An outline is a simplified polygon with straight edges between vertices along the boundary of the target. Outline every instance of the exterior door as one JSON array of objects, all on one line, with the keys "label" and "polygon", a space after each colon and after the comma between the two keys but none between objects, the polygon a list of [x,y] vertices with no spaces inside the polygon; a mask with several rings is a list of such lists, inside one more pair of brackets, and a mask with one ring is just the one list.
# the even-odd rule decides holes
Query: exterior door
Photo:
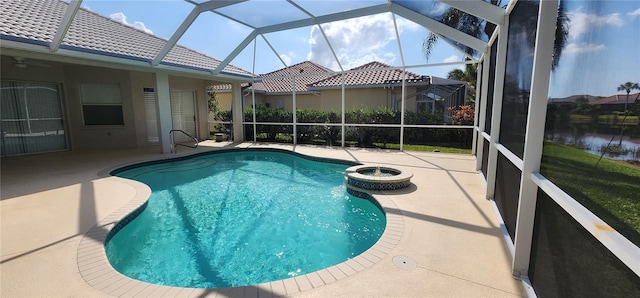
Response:
[{"label": "exterior door", "polygon": [[[170,93],[172,120],[172,129],[177,130],[181,130],[192,136],[197,138],[197,133],[195,103],[195,91],[175,90],[171,90]],[[176,141],[188,141],[192,139],[181,133],[174,133]]]},{"label": "exterior door", "polygon": [[0,129],[1,133],[0,142],[1,155],[6,156],[67,150],[67,143],[63,117],[62,99],[60,85],[53,83],[13,81],[2,80],[1,84]]}]

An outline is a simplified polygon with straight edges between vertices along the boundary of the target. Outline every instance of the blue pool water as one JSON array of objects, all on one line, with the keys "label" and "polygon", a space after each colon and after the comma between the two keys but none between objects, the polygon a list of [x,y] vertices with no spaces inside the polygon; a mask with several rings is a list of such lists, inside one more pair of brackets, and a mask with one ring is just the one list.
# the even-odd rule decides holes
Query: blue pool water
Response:
[{"label": "blue pool water", "polygon": [[312,272],[340,263],[363,252],[373,245],[383,233],[386,223],[385,217],[381,210],[370,201],[348,195],[344,185],[344,172],[346,165],[312,161],[288,153],[257,151],[241,151],[211,154],[178,161],[138,167],[118,173],[117,176],[138,180],[150,186],[152,193],[144,211],[110,238],[105,247],[108,259],[116,270],[132,278],[147,282],[172,286],[210,288],[248,285],[283,279]]}]

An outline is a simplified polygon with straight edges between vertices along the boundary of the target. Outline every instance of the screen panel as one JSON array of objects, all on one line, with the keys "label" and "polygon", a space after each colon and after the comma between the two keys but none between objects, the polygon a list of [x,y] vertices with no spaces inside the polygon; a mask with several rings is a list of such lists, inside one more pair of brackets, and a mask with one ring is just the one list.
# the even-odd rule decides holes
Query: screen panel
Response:
[{"label": "screen panel", "polygon": [[538,191],[531,256],[530,261],[529,276],[538,297],[640,297],[640,278],[617,258],[592,235],[587,231],[548,196],[542,191]]},{"label": "screen panel", "polygon": [[519,197],[521,171],[516,167],[505,157],[500,153],[498,153],[497,164],[496,179],[495,194],[494,198],[503,220],[506,226],[512,241],[515,239],[515,235]]}]

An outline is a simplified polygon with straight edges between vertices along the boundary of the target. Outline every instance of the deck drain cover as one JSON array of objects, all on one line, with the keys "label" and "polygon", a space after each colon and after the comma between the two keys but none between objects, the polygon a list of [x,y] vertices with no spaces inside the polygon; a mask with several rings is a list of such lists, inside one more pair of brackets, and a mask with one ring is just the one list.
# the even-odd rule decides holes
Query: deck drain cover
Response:
[{"label": "deck drain cover", "polygon": [[392,260],[395,265],[400,268],[406,270],[411,270],[415,269],[417,265],[415,261],[412,259],[406,256],[394,256]]}]

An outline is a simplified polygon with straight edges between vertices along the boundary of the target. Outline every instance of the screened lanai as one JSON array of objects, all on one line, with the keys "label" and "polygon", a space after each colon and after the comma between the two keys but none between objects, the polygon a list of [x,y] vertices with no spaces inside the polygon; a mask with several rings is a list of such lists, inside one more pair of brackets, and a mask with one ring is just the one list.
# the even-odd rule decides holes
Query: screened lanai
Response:
[{"label": "screened lanai", "polygon": [[[637,70],[640,66],[635,50],[640,46],[640,4],[632,1],[553,0],[471,1],[273,1],[129,1],[133,10],[152,15],[157,7],[170,6],[173,13],[161,16],[169,33],[160,38],[133,23],[109,21],[104,6],[120,6],[120,2],[80,1],[2,2],[1,9],[3,159],[10,158],[6,146],[25,148],[44,146],[46,151],[157,146],[166,154],[172,147],[169,130],[181,129],[201,140],[209,138],[212,126],[223,124],[234,142],[255,142],[260,131],[266,134],[276,126],[293,146],[304,142],[304,137],[335,129],[327,144],[340,148],[359,142],[366,128],[380,129],[385,137],[368,145],[395,143],[402,152],[407,144],[428,144],[439,136],[470,150],[483,180],[485,195],[498,220],[514,278],[521,281],[529,296],[633,297],[640,295],[640,198],[637,187],[640,183],[640,106]],[[290,83],[290,91],[277,98],[293,112],[276,119],[261,119],[255,93],[246,88],[264,82],[260,75],[309,60],[325,68],[326,72],[341,78],[342,85],[329,93],[303,92],[309,82],[327,75],[301,71],[269,78]],[[381,88],[378,107],[389,108],[391,117],[365,122],[350,114],[360,93],[348,88],[347,76],[364,72],[356,67],[381,59],[390,67],[367,71],[398,70],[406,76],[394,81],[394,88]],[[437,100],[419,100],[419,94],[458,92],[442,87],[429,91],[415,87],[408,73],[444,78],[453,68],[469,73],[469,65],[475,69],[474,81],[455,104],[440,107],[442,118],[418,118],[419,107],[433,115]],[[207,107],[208,85],[230,85],[226,118],[211,119]],[[322,109],[322,96],[335,113],[321,120],[304,118],[300,107]],[[450,120],[462,105],[472,107],[473,119],[465,124]],[[600,104],[606,98],[617,98],[615,107]],[[176,113],[177,105],[191,113]],[[362,102],[376,96],[372,90]],[[46,111],[35,108],[48,102]],[[97,94],[123,94],[112,97]],[[27,149],[16,154],[32,153]]]}]

